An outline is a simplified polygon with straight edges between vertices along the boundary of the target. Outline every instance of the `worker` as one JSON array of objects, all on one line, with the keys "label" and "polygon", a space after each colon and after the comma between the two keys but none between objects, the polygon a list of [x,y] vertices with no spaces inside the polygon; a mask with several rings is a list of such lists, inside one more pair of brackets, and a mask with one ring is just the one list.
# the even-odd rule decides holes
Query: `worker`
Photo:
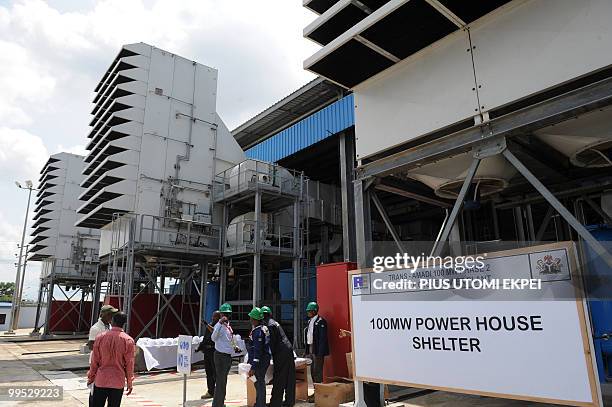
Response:
[{"label": "worker", "polygon": [[319,307],[316,302],[309,302],[306,308],[307,315],[309,319],[308,326],[306,330],[306,335],[307,353],[312,362],[311,367],[311,374],[313,383],[321,383],[323,380],[323,372],[325,356],[329,355],[329,346],[327,334],[327,323],[325,319],[318,315]]},{"label": "worker", "polygon": [[248,376],[255,376],[256,401],[254,407],[266,407],[266,386],[265,375],[270,363],[271,358],[269,345],[270,341],[270,337],[268,327],[263,323],[264,316],[260,308],[254,307],[248,314],[252,325],[252,329],[249,336],[248,355],[248,362],[251,366]]},{"label": "worker", "polygon": [[112,329],[98,335],[95,341],[90,368],[87,375],[87,386],[93,385],[92,407],[104,407],[107,402],[108,407],[120,407],[124,386],[127,390],[126,396],[130,395],[133,388],[135,344],[133,339],[122,330],[127,321],[127,314],[118,312],[113,315],[111,323]]},{"label": "worker", "polygon": [[264,322],[270,333],[270,349],[273,361],[274,372],[272,382],[273,386],[271,396],[270,407],[292,407],[295,403],[295,387],[296,383],[295,366],[295,360],[293,347],[280,324],[272,318],[272,312],[269,306],[262,306],[261,308],[264,318]]},{"label": "worker", "polygon": [[214,326],[211,338],[215,344],[214,360],[215,368],[215,376],[216,380],[213,398],[212,407],[224,407],[227,383],[227,379],[232,363],[232,353],[240,350],[236,345],[233,331],[230,325],[230,320],[232,313],[232,308],[230,304],[224,302],[219,309],[220,317],[218,322]]},{"label": "worker", "polygon": [[[87,346],[89,348],[90,352],[93,351],[95,340],[97,335],[103,332],[109,331],[111,328],[111,321],[114,314],[118,312],[118,309],[117,309],[111,305],[103,305],[100,310],[99,315],[98,321],[93,325],[91,327],[89,331]],[[93,406],[93,393],[94,392],[90,391],[89,400],[89,406]],[[92,356],[92,352],[89,355],[89,363],[91,366]]]},{"label": "worker", "polygon": [[215,347],[215,343],[211,338],[214,327],[219,320],[221,315],[218,310],[213,312],[212,316],[211,325],[204,321],[205,330],[202,341],[196,350],[202,352],[204,355],[204,362],[207,385],[207,393],[201,396],[201,399],[212,398],[214,394],[216,379],[216,374],[214,361]]},{"label": "worker", "polygon": [[[95,340],[97,335],[102,332],[108,331],[112,328],[110,326],[113,315],[119,311],[111,305],[105,305],[101,307],[98,321],[90,327],[89,334],[87,346],[91,352],[93,349]],[[90,363],[91,361],[91,355],[90,357]]]}]

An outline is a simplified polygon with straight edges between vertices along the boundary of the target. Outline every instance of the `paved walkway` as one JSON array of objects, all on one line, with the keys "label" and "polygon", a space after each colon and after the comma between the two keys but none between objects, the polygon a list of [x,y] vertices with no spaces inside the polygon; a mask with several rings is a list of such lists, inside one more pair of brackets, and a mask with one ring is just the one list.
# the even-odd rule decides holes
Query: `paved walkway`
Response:
[{"label": "paved walkway", "polygon": [[[84,344],[84,339],[64,339],[52,341],[33,341],[11,342],[0,333],[0,386],[17,385],[39,385],[43,386],[60,385],[64,387],[64,398],[62,402],[52,401],[20,402],[0,402],[0,406],[25,406],[29,407],[48,406],[57,406],[68,407],[88,405],[89,392],[86,386],[86,370],[89,356],[78,354],[79,345]],[[182,405],[182,394],[183,384],[182,377],[172,371],[162,373],[144,374],[136,376],[133,394],[125,398],[122,405],[128,407],[178,407]],[[392,406],[419,407],[509,407],[546,406],[542,404],[439,392],[433,393],[396,403]],[[200,396],[205,392],[205,378],[203,370],[195,370],[187,381],[187,398],[189,407],[210,407],[212,399],[200,400]],[[231,407],[239,407],[246,406],[246,390],[244,381],[235,373],[235,366],[228,380],[226,406]],[[298,403],[299,407],[312,407],[314,404]],[[608,399],[607,406],[612,406]],[[268,395],[271,389],[268,385]]]}]

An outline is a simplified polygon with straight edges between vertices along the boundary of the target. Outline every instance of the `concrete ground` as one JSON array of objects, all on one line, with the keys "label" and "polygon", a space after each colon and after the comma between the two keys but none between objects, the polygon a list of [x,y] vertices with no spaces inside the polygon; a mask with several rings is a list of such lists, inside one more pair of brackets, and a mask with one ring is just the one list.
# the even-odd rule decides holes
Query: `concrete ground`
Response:
[{"label": "concrete ground", "polygon": [[[39,385],[44,386],[57,385],[64,386],[64,401],[0,402],[0,406],[53,406],[72,407],[87,405],[89,392],[86,386],[86,371],[88,363],[88,356],[78,354],[78,348],[85,340],[69,338],[46,341],[29,340],[25,335],[27,331],[17,331],[19,342],[15,342],[15,338],[8,338],[0,333],[0,387],[15,385]],[[129,407],[177,407],[182,405],[183,378],[172,371],[163,373],[141,374],[136,377],[132,395],[124,397],[122,405]],[[456,394],[443,392],[435,392],[393,403],[393,407],[465,407],[469,406],[496,407],[512,407],[545,406],[541,404]],[[205,378],[203,370],[195,370],[187,381],[187,405],[191,407],[211,407],[211,399],[201,400],[200,396],[205,392]],[[228,380],[226,406],[231,407],[246,406],[246,392],[245,383],[234,366]],[[298,403],[300,407],[313,407],[308,403]],[[605,402],[607,406],[612,406],[612,402]],[[271,389],[268,385],[268,396]],[[311,385],[310,394],[314,391]]]}]

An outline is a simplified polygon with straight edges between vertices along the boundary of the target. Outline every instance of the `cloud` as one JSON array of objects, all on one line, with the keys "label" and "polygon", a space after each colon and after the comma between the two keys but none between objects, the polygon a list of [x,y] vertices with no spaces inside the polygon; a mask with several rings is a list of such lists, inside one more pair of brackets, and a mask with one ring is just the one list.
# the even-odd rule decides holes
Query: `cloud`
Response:
[{"label": "cloud", "polygon": [[[85,112],[90,109],[91,92],[122,44],[143,41],[220,70],[218,107],[229,127],[233,128],[300,86],[314,76],[302,70],[302,61],[319,47],[302,38],[301,29],[313,19],[314,15],[303,9],[298,0],[267,0],[263,2],[248,0],[185,0],[178,2],[171,0],[142,1],[108,0],[97,1],[90,10],[75,12],[61,12],[41,0],[22,0],[0,9],[0,38],[6,38],[16,49],[7,53],[9,59],[18,48],[28,50],[27,60],[14,60],[12,65],[33,67],[36,60],[44,68],[37,71],[48,85],[55,82],[54,104],[45,108],[66,113],[61,106],[78,106],[79,115],[74,115],[81,127],[80,137],[84,136],[88,119]],[[45,104],[47,99],[33,102]]]},{"label": "cloud", "polygon": [[21,181],[29,179],[36,183],[38,176],[40,170],[48,158],[48,152],[41,138],[32,134],[22,129],[14,129],[6,127],[0,127],[0,173],[4,182]]},{"label": "cloud", "polygon": [[35,59],[27,49],[17,44],[0,40],[0,89],[2,89],[2,98],[0,98],[0,121],[5,125],[21,125],[28,124],[33,120],[32,113],[29,108],[49,99],[55,87],[56,81]]}]

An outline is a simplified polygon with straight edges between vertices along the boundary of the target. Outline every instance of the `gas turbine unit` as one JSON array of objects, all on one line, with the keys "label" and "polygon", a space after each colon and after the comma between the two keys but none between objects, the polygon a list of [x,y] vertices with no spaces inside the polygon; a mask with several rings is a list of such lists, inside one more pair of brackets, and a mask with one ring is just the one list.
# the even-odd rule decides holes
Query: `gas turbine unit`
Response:
[{"label": "gas turbine unit", "polygon": [[100,257],[130,242],[153,249],[218,251],[220,231],[214,228],[215,221],[221,222],[213,207],[212,194],[214,175],[244,160],[244,153],[216,112],[217,70],[143,43],[124,45],[95,89],[94,106],[84,171],[85,179],[82,184],[85,189],[79,198],[84,202],[77,211],[80,216],[77,226],[101,229]]}]

